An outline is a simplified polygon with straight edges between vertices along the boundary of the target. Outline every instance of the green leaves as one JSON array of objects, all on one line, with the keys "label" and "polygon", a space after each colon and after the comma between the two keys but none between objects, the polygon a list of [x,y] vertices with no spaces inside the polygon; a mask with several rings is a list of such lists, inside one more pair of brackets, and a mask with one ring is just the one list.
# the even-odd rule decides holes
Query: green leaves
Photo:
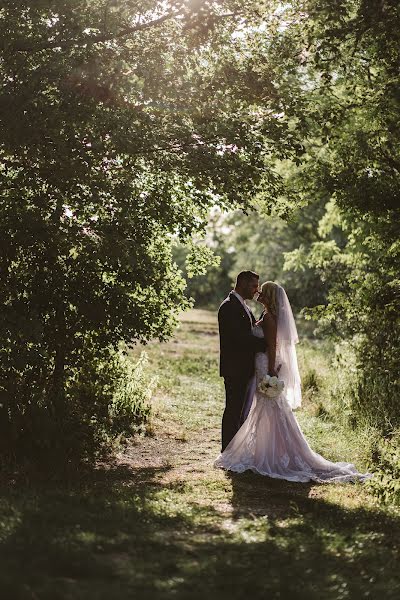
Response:
[{"label": "green leaves", "polygon": [[205,275],[209,266],[217,266],[221,263],[221,258],[215,255],[212,249],[208,248],[207,246],[196,244],[191,244],[186,259],[186,269],[188,277],[191,278],[197,275]]},{"label": "green leaves", "polygon": [[[308,281],[313,304],[321,304],[321,276],[331,288],[329,300],[344,332],[366,331],[379,304],[379,290],[384,296],[384,305],[393,307],[397,258],[400,152],[398,119],[400,98],[398,93],[399,15],[393,0],[379,7],[370,2],[274,2],[141,2],[57,1],[50,3],[5,3],[0,13],[1,54],[0,203],[0,300],[7,314],[0,327],[0,344],[4,351],[1,367],[11,418],[20,418],[27,403],[51,407],[57,385],[65,389],[81,372],[87,347],[95,354],[135,340],[165,339],[171,333],[178,311],[189,304],[184,294],[185,282],[174,263],[172,249],[176,239],[183,243],[200,238],[212,207],[241,209],[287,219],[302,209],[306,217],[285,229],[270,222],[268,243],[256,219],[246,240],[229,240],[220,254],[222,279],[217,272],[217,261],[206,244],[189,245],[186,270],[194,285],[211,261],[215,280],[230,282],[233,264],[230,245],[240,248],[237,264],[248,257],[246,243],[258,248],[262,268],[272,273],[283,273],[273,253],[287,251],[285,280],[294,292]],[[296,251],[290,231],[296,231],[304,247]],[[382,320],[392,328],[392,317],[382,308]],[[292,271],[303,267],[301,283]],[[40,321],[40,329],[29,327],[32,321]],[[326,214],[320,222],[321,210],[327,204]]]},{"label": "green leaves", "polygon": [[[5,408],[1,416],[5,443],[11,447],[31,420],[31,410],[63,423],[73,402],[87,402],[88,415],[100,421],[105,410],[99,399],[108,389],[95,367],[123,342],[145,341],[171,336],[178,312],[190,304],[184,295],[185,283],[172,259],[173,240],[189,241],[203,233],[210,207],[250,206],[255,191],[276,190],[276,177],[265,177],[267,156],[292,153],[292,141],[281,140],[281,129],[264,104],[263,83],[267,83],[276,104],[270,67],[261,69],[243,52],[243,43],[230,44],[240,11],[255,22],[254,4],[223,2],[188,3],[114,2],[110,6],[96,0],[82,2],[57,0],[49,3],[5,3],[0,13],[1,61],[0,195],[0,300],[4,309],[0,324],[0,378]],[[219,264],[206,245],[191,249],[188,259],[188,274],[204,273],[207,263]],[[78,384],[87,369],[97,393],[86,393]],[[257,52],[266,62],[268,53],[259,45]]]}]

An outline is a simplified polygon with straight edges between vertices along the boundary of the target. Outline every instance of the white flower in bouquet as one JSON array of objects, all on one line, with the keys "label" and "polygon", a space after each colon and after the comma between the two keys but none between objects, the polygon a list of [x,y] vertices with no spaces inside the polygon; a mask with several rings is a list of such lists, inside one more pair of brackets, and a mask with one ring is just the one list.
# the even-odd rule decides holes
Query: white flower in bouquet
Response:
[{"label": "white flower in bouquet", "polygon": [[281,394],[284,388],[284,384],[283,380],[278,379],[278,377],[274,376],[270,377],[267,373],[263,378],[258,385],[258,390],[263,394],[270,398],[275,398]]}]

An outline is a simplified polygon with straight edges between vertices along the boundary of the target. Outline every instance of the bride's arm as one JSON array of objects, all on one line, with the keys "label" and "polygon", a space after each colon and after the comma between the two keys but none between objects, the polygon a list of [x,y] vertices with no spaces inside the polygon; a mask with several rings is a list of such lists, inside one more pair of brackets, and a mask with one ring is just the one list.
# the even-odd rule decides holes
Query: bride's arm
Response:
[{"label": "bride's arm", "polygon": [[277,376],[278,374],[275,368],[276,356],[276,332],[277,334],[276,322],[273,316],[268,313],[263,318],[262,326],[264,334],[265,339],[267,344],[267,348],[266,352],[268,357],[268,374]]}]

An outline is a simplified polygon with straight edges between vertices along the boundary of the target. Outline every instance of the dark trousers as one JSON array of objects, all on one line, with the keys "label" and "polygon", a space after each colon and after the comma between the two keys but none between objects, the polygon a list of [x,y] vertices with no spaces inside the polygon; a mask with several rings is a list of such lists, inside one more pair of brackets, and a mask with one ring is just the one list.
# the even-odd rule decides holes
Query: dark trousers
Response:
[{"label": "dark trousers", "polygon": [[249,381],[251,377],[246,378],[233,376],[226,376],[224,378],[226,397],[226,404],[222,421],[222,451],[224,450],[239,429],[242,423],[241,418],[246,396],[246,392]]}]

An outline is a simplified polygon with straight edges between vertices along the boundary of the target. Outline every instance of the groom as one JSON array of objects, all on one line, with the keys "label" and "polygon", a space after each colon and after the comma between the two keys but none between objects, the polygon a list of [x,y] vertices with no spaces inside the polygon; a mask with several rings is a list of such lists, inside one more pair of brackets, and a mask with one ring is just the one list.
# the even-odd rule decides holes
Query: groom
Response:
[{"label": "groom", "polygon": [[226,398],[226,404],[222,421],[222,451],[224,450],[241,426],[241,418],[246,396],[246,389],[254,373],[255,353],[265,351],[265,340],[252,335],[252,327],[255,323],[255,318],[245,301],[253,298],[259,288],[259,275],[251,271],[243,271],[238,274],[234,290],[230,292],[228,296],[222,303],[218,312],[218,317],[220,341],[220,375],[224,378]]}]

